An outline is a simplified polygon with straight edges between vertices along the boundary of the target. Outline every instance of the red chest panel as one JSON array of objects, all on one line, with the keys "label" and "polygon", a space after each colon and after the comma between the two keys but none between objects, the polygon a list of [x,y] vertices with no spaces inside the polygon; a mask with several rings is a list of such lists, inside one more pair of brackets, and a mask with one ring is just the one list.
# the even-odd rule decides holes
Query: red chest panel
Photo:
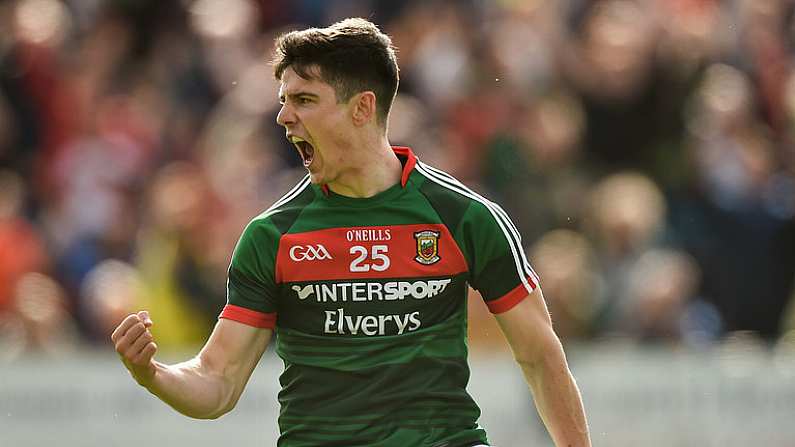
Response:
[{"label": "red chest panel", "polygon": [[286,234],[281,237],[276,260],[276,283],[307,281],[373,278],[405,278],[455,275],[466,271],[467,265],[464,257],[448,230],[443,224],[417,224],[373,227],[342,227],[292,234]]}]

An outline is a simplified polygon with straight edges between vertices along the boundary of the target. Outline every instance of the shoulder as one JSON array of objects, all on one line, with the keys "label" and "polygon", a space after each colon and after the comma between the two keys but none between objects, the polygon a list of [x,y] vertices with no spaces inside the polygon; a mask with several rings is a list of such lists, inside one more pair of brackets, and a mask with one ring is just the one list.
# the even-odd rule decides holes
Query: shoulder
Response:
[{"label": "shoulder", "polygon": [[264,211],[250,220],[243,230],[238,246],[247,244],[260,245],[267,245],[267,241],[276,242],[286,232],[300,214],[301,210],[313,201],[315,194],[307,175],[285,194]]},{"label": "shoulder", "polygon": [[499,206],[467,186],[451,175],[439,169],[417,160],[416,168],[419,178],[419,190],[439,213],[443,220],[451,223],[454,228],[463,219],[493,219],[495,211],[491,211]]},{"label": "shoulder", "polygon": [[306,175],[291,189],[267,209],[257,216],[252,219],[247,226],[246,231],[259,231],[268,230],[275,231],[280,234],[284,234],[295,221],[303,209],[313,201],[315,197],[315,193],[311,185],[309,175]]}]

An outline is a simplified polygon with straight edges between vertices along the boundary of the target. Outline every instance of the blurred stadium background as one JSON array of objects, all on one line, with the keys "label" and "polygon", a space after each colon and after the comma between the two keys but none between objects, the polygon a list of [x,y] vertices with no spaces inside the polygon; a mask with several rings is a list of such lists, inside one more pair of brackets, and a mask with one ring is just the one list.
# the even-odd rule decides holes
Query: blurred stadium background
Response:
[{"label": "blurred stadium background", "polygon": [[[194,421],[178,415],[136,386],[117,362],[108,333],[129,311],[150,309],[163,359],[184,360],[202,344],[224,302],[225,273],[230,253],[243,226],[303,175],[299,160],[275,124],[277,87],[267,62],[273,37],[281,31],[362,15],[378,22],[398,46],[402,80],[391,121],[391,142],[412,146],[423,160],[445,169],[504,206],[520,228],[583,393],[596,446],[795,446],[795,94],[793,1],[786,0],[468,0],[464,1],[288,0],[8,0],[0,2],[0,446],[275,445],[278,359],[268,351],[237,411],[215,422]],[[484,408],[483,423],[497,446],[549,445],[522,380],[492,319],[474,292],[470,300],[472,390]]]}]

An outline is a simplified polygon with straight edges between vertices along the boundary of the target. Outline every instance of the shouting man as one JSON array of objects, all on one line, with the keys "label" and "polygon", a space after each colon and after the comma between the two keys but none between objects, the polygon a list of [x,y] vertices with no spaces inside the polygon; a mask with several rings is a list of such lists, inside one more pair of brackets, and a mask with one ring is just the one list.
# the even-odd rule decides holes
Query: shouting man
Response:
[{"label": "shouting man", "polygon": [[485,430],[477,424],[481,410],[466,391],[469,375],[466,339],[468,285],[479,290],[504,333],[534,395],[536,406],[557,446],[590,446],[590,440],[580,395],[552,326],[536,275],[526,259],[517,230],[503,210],[442,171],[421,162],[408,147],[392,147],[387,138],[389,111],[398,87],[398,66],[390,38],[365,19],[347,19],[324,29],[310,29],[283,34],[276,42],[275,75],[281,82],[279,122],[310,174],[246,227],[234,251],[228,274],[228,301],[206,345],[193,360],[170,366],[153,360],[157,347],[148,329],[153,324],[145,310],[127,317],[111,336],[117,351],[136,381],[178,411],[195,418],[216,418],[233,409],[271,337],[276,334],[276,351],[283,360],[279,446],[431,446],[464,447],[489,445]]}]

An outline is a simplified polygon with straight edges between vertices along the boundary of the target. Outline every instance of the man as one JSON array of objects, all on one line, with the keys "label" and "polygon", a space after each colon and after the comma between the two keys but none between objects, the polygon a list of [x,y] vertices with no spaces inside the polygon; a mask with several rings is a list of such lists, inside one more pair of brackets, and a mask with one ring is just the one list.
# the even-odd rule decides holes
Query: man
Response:
[{"label": "man", "polygon": [[390,38],[364,19],[348,19],[326,28],[292,32],[278,38],[274,73],[281,82],[279,122],[299,153],[310,175],[247,226],[235,249],[229,270],[228,303],[208,341],[196,358],[177,365],[165,365],[152,360],[157,348],[148,330],[152,323],[146,311],[126,317],[111,337],[118,353],[136,381],[180,412],[195,418],[216,418],[233,409],[274,331],[277,335],[276,350],[286,365],[281,378],[280,446],[437,446],[458,447],[488,445],[485,431],[476,423],[481,411],[467,393],[466,304],[467,284],[477,288],[496,317],[534,394],[536,405],[557,446],[589,446],[590,442],[580,396],[550,322],[538,282],[523,253],[517,231],[503,211],[446,174],[420,162],[408,148],[390,147],[386,134],[389,110],[397,89],[398,69]]}]

